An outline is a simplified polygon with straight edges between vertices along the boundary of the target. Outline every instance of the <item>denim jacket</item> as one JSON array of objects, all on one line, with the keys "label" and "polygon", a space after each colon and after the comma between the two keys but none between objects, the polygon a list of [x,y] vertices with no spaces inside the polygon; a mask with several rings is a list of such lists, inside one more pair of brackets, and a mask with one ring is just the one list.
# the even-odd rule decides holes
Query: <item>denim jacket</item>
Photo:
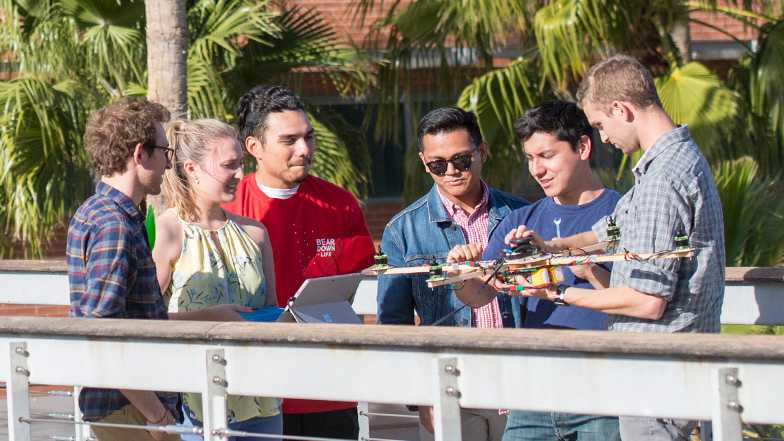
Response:
[{"label": "denim jacket", "polygon": [[[435,185],[427,194],[398,213],[385,227],[380,249],[388,256],[390,265],[398,267],[428,264],[433,258],[440,263],[445,262],[447,254],[454,246],[467,243],[459,225],[454,223],[447,213]],[[404,275],[381,275],[378,282],[378,322],[382,324],[414,324],[414,310],[420,316],[422,325],[430,325],[464,305],[455,295],[451,286],[444,286],[431,289],[426,286],[427,275],[408,276]],[[513,210],[528,204],[520,199],[489,187],[489,216],[488,235],[491,235],[502,219]],[[498,295],[499,305],[505,327],[515,327],[509,295]],[[471,308],[467,307],[443,322],[443,326],[471,326]]]}]

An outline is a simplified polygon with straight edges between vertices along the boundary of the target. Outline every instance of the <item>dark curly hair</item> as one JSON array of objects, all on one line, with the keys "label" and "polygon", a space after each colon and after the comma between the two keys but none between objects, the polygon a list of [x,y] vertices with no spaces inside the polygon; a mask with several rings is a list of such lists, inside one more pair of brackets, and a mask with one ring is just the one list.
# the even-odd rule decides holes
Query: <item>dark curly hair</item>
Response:
[{"label": "dark curly hair", "polygon": [[240,98],[235,109],[236,120],[235,124],[239,133],[239,139],[243,147],[248,136],[254,136],[263,140],[263,135],[266,128],[266,120],[269,113],[289,111],[304,111],[304,106],[300,99],[290,90],[282,86],[272,85],[260,85],[252,88]]},{"label": "dark curly hair", "polygon": [[169,111],[160,104],[151,102],[139,97],[125,97],[96,111],[89,116],[86,126],[84,137],[84,146],[96,171],[102,176],[110,176],[117,173],[123,173],[126,169],[127,160],[132,154],[137,143],[144,145],[151,154],[152,147],[146,146],[154,142],[155,134],[155,123],[166,123],[170,117]]}]

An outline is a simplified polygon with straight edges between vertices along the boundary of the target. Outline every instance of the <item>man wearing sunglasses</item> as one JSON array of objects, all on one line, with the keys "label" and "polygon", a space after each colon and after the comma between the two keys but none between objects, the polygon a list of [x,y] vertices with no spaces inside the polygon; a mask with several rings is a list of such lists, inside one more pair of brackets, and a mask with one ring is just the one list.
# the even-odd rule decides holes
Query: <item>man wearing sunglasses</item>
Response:
[{"label": "man wearing sunglasses", "polygon": [[[419,155],[425,172],[432,177],[434,184],[428,194],[404,209],[389,222],[384,231],[381,246],[393,266],[413,266],[436,262],[472,260],[480,257],[490,235],[506,215],[527,202],[488,187],[481,179],[482,167],[488,153],[488,146],[483,142],[475,114],[455,107],[443,107],[430,112],[421,119],[418,134]],[[455,296],[451,287],[427,288],[425,277],[401,276],[383,276],[379,278],[378,297],[378,322],[384,324],[415,324],[415,311],[423,325],[436,325],[493,328],[514,325],[509,298],[505,295],[481,308],[466,308]],[[462,409],[462,438],[479,441],[500,441],[505,425],[505,418],[495,410]],[[420,440],[433,439],[432,407],[419,407],[420,419]]]}]

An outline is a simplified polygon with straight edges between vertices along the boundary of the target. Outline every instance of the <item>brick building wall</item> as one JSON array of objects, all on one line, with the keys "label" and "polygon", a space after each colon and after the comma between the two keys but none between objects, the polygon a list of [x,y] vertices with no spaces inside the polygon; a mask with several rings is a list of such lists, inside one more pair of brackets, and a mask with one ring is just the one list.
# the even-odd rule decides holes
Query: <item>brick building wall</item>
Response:
[{"label": "brick building wall", "polygon": [[[352,42],[359,44],[363,42],[370,29],[368,25],[373,23],[379,19],[384,17],[387,10],[395,2],[389,0],[382,2],[376,2],[377,6],[369,11],[366,16],[366,27],[361,27],[357,21],[353,20],[353,12],[350,7],[356,1],[352,0],[291,0],[290,4],[308,8],[313,8],[320,12],[335,31],[337,36],[344,42]],[[403,8],[412,2],[412,0],[401,0],[399,8]]]},{"label": "brick building wall", "polygon": [[[375,8],[367,13],[366,27],[360,27],[358,22],[354,21],[352,11],[350,7],[356,0],[291,0],[290,4],[308,8],[314,8],[321,13],[342,41],[359,43],[363,41],[368,32],[367,23],[372,23],[383,17],[386,10],[394,1],[378,2]],[[756,38],[756,33],[753,28],[745,26],[742,22],[718,13],[702,12],[692,12],[691,17],[707,22],[726,31],[744,41],[749,41]],[[733,41],[730,37],[714,29],[695,23],[690,23],[690,32],[692,41]],[[404,0],[399,3],[401,9],[411,3],[413,0]],[[728,1],[719,1],[719,6],[728,6]],[[385,9],[381,9],[382,2]]]},{"label": "brick building wall", "polygon": [[65,306],[37,305],[18,305],[0,304],[0,316],[34,316],[57,317],[67,317],[69,314],[69,307]]},{"label": "brick building wall", "polygon": [[[702,12],[691,12],[691,17],[711,24],[724,30],[741,40],[748,41],[753,40],[757,38],[757,33],[753,28],[746,26],[741,22],[730,17],[718,13]],[[719,31],[698,23],[692,22],[689,29],[692,42],[713,41],[733,41],[730,37]]]}]

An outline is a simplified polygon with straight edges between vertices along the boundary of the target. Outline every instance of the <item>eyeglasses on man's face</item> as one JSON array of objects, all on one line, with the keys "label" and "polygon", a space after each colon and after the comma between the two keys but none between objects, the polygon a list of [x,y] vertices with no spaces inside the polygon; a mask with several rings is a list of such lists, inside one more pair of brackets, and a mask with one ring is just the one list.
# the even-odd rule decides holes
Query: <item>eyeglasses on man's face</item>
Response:
[{"label": "eyeglasses on man's face", "polygon": [[462,172],[468,171],[472,164],[474,154],[474,150],[454,155],[451,159],[438,159],[425,163],[430,172],[437,176],[444,176],[448,169],[448,164],[451,162],[455,169]]},{"label": "eyeglasses on man's face", "polygon": [[173,162],[175,152],[176,151],[168,146],[159,146],[152,144],[147,143],[146,147],[153,149],[158,149],[163,150],[168,162]]}]

